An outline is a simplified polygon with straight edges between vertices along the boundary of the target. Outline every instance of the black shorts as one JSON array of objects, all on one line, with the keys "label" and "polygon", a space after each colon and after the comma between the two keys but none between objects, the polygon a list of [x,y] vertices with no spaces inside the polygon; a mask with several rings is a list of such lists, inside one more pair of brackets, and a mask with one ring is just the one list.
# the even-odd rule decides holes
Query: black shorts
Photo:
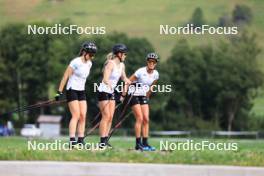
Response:
[{"label": "black shorts", "polygon": [[98,94],[98,100],[100,101],[111,100],[115,100],[115,93],[109,94],[111,93],[102,92],[98,92],[97,96]]},{"label": "black shorts", "polygon": [[75,90],[71,89],[70,89],[66,91],[66,96],[67,102],[73,101],[75,100],[82,101],[86,100],[86,95],[84,90],[82,91]]},{"label": "black shorts", "polygon": [[147,104],[149,103],[149,99],[145,96],[133,96],[130,102],[130,106],[134,106],[134,105],[138,104],[142,105]]}]

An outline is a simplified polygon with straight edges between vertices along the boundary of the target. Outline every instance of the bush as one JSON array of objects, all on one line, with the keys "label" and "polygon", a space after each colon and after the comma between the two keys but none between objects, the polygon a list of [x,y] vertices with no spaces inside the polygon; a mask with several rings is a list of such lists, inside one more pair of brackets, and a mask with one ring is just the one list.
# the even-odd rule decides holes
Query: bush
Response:
[{"label": "bush", "polygon": [[234,10],[233,11],[232,15],[233,19],[233,22],[236,23],[250,23],[252,20],[253,19],[253,15],[251,10],[248,6],[244,5],[236,5]]},{"label": "bush", "polygon": [[232,26],[233,23],[231,17],[228,16],[228,15],[224,15],[220,17],[218,21],[218,26],[224,27],[227,26]]},{"label": "bush", "polygon": [[195,9],[192,15],[192,17],[190,21],[190,23],[194,25],[194,27],[198,27],[201,26],[207,22],[205,21],[202,9],[199,7]]}]

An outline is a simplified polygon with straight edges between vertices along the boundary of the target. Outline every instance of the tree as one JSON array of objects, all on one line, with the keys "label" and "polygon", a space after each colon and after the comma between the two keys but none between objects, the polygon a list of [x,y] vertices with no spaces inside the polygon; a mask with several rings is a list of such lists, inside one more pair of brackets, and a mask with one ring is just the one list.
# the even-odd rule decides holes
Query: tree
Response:
[{"label": "tree", "polygon": [[224,124],[227,124],[227,129],[231,132],[234,120],[239,112],[251,110],[249,105],[254,97],[253,91],[254,91],[262,85],[263,81],[263,75],[258,66],[256,58],[260,51],[260,50],[256,43],[256,35],[250,35],[245,31],[242,35],[228,43],[222,44],[217,52],[216,57],[215,67],[218,67],[218,73],[213,74],[214,80],[218,80],[222,84],[219,84],[218,91],[217,100],[220,104],[223,111]]},{"label": "tree", "polygon": [[206,22],[204,18],[203,12],[201,8],[199,7],[197,7],[194,11],[192,15],[192,17],[189,23],[193,24],[194,26],[195,27],[199,27],[205,24]]},{"label": "tree", "polygon": [[[241,126],[235,126],[237,130],[241,129],[243,123],[246,124],[253,99],[256,95],[256,91],[263,83],[263,75],[258,66],[256,58],[260,50],[255,40],[256,36],[244,32],[242,35],[227,41],[219,43],[214,49],[212,46],[199,46],[189,47],[187,40],[182,40],[177,43],[172,51],[172,53],[164,65],[166,69],[173,87],[173,91],[166,99],[166,103],[162,114],[170,121],[169,126],[179,126],[175,121],[180,118],[187,124],[198,127],[205,127],[207,122],[212,122],[207,124],[207,128],[215,127],[216,129],[219,126],[230,131],[233,129],[233,124],[238,124]],[[236,123],[237,118],[240,122]],[[182,119],[182,116],[187,117]],[[202,123],[205,125],[198,125]],[[179,127],[185,127],[183,125]]]},{"label": "tree", "polygon": [[249,23],[251,22],[253,18],[253,14],[251,10],[248,6],[244,5],[236,5],[232,13],[233,22],[236,23],[241,23],[239,22],[245,23]]},{"label": "tree", "polygon": [[[59,66],[55,64],[57,60],[68,59],[62,54],[72,52],[75,50],[69,50],[68,44],[71,44],[71,41],[75,41],[75,36],[70,37],[62,35],[63,36],[53,35],[28,35],[26,32],[26,25],[22,24],[12,24],[3,28],[0,33],[1,40],[0,43],[0,57],[5,65],[3,69],[0,70],[1,74],[5,79],[1,80],[0,84],[4,93],[1,95],[1,99],[5,102],[13,102],[6,106],[6,109],[11,109],[29,104],[34,104],[42,100],[47,100],[49,97],[48,92],[50,83],[54,82],[54,78],[58,77],[58,71]],[[35,122],[36,116],[40,111],[30,111],[28,115],[23,113],[19,113],[19,123],[20,125],[27,121],[32,123]],[[36,24],[40,26],[51,26],[51,24],[41,22]],[[58,45],[57,43],[61,43],[59,50],[54,51]],[[59,63],[61,66],[63,63]]]},{"label": "tree", "polygon": [[227,14],[224,15],[220,17],[219,16],[218,22],[218,26],[224,27],[227,26],[232,26],[233,24],[232,18]]},{"label": "tree", "polygon": [[172,81],[173,87],[174,85],[173,100],[170,102],[175,105],[184,113],[186,117],[192,117],[196,114],[199,114],[200,109],[201,89],[203,82],[202,77],[202,73],[206,66],[204,62],[200,52],[196,49],[189,46],[186,40],[181,40],[174,48],[172,51],[172,55],[169,58],[167,62],[167,69],[170,73],[170,77]]}]

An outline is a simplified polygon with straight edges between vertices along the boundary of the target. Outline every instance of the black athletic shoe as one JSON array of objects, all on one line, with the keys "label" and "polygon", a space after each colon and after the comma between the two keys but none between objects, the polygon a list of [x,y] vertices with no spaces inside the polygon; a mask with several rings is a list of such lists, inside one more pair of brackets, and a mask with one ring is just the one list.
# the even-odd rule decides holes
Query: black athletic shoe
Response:
[{"label": "black athletic shoe", "polygon": [[103,150],[105,150],[107,147],[106,143],[99,143],[99,148]]},{"label": "black athletic shoe", "polygon": [[84,141],[80,141],[82,142],[78,142],[76,146],[76,148],[80,150],[83,149],[89,149],[90,147],[89,145],[88,147]]},{"label": "black athletic shoe", "polygon": [[137,145],[136,143],[135,150],[145,151],[148,151],[148,148],[144,146],[140,143],[138,143]]},{"label": "black athletic shoe", "polygon": [[77,141],[70,141],[69,144],[69,148],[72,149],[76,148],[77,144]]}]

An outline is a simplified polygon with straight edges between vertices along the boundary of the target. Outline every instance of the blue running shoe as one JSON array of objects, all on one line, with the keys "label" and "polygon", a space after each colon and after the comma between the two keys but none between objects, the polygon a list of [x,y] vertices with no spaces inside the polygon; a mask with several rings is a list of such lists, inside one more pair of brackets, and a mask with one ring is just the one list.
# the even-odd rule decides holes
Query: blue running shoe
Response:
[{"label": "blue running shoe", "polygon": [[143,146],[148,150],[146,151],[155,151],[157,149],[155,147],[151,146],[148,144]]}]

